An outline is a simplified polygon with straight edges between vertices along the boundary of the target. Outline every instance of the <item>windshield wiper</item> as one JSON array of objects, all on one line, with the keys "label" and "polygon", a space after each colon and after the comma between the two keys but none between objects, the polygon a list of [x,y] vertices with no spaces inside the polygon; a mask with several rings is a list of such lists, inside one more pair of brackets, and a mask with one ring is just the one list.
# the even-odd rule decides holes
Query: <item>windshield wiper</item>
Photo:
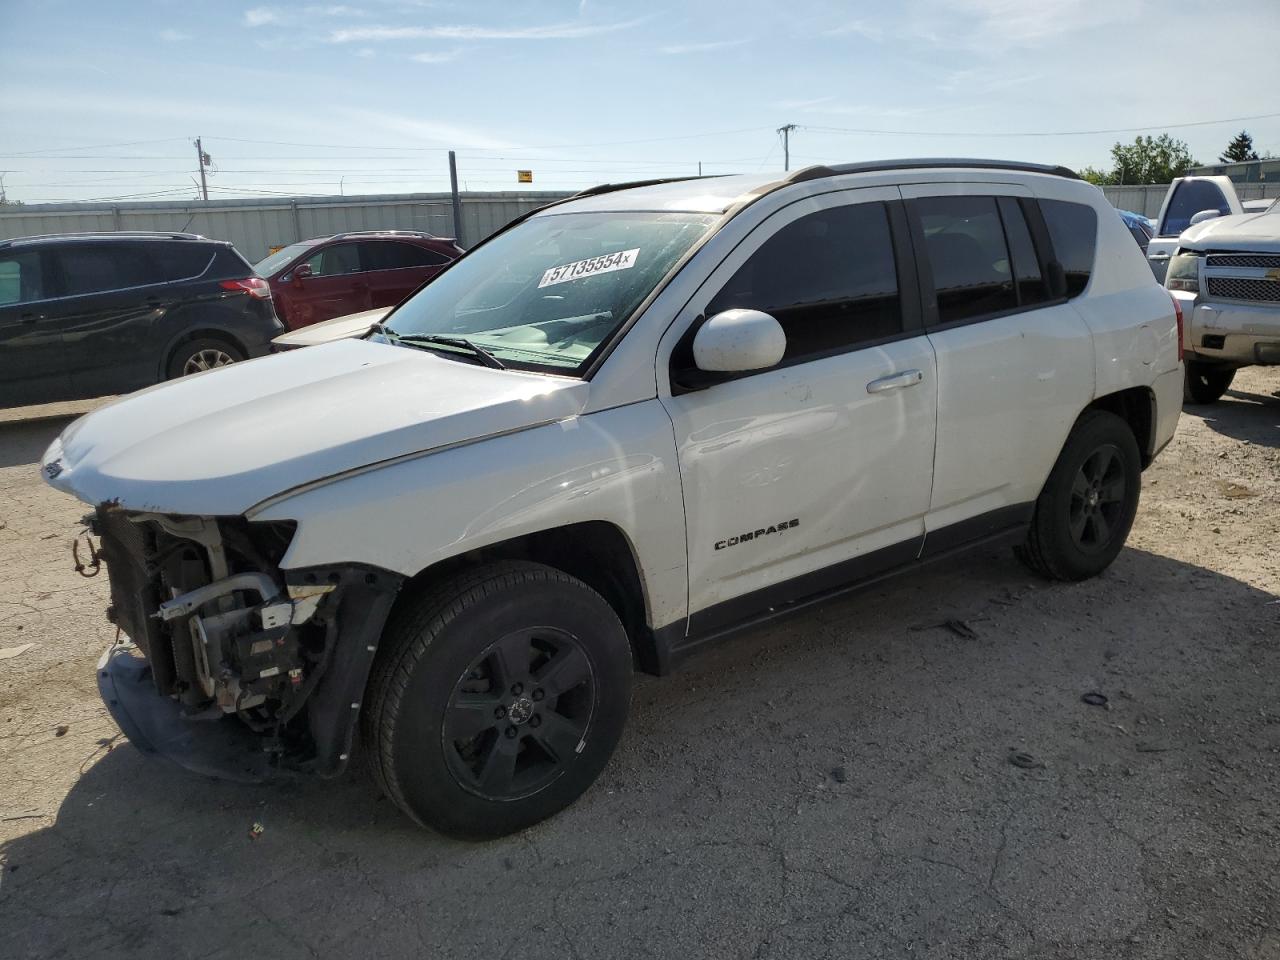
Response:
[{"label": "windshield wiper", "polygon": [[483,365],[495,369],[506,369],[506,365],[489,351],[464,338],[427,334],[418,335],[412,334],[400,334],[380,324],[375,324],[371,330],[400,342],[429,345],[435,344],[465,349],[474,355]]}]

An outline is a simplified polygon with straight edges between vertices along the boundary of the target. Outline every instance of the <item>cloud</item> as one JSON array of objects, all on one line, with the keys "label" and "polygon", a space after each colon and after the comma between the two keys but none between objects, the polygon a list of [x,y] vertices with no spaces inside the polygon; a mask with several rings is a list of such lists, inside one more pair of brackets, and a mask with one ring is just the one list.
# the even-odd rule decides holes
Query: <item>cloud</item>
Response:
[{"label": "cloud", "polygon": [[256,27],[271,25],[281,25],[298,20],[300,15],[304,17],[360,17],[366,15],[366,11],[360,8],[341,4],[323,4],[319,5],[309,5],[294,11],[284,12],[276,8],[268,7],[257,7],[247,10],[244,15],[245,26]]},{"label": "cloud", "polygon": [[589,24],[565,23],[525,27],[490,27],[475,25],[450,25],[430,27],[403,26],[397,27],[380,25],[332,30],[328,39],[333,43],[344,43],[357,41],[428,39],[475,40],[541,40],[574,39],[627,30],[645,21],[646,17],[613,23]]},{"label": "cloud", "polygon": [[358,57],[367,58],[373,57],[375,54],[374,48],[364,47],[359,49],[355,52]]},{"label": "cloud", "polygon": [[1010,49],[1040,47],[1068,34],[1138,19],[1143,14],[1143,0],[1056,0],[1050,13],[1042,5],[1019,0],[927,0],[914,7],[914,35],[938,47],[963,49],[995,55]]},{"label": "cloud", "polygon": [[351,122],[365,128],[374,127],[410,139],[427,141],[434,145],[487,150],[506,149],[516,146],[513,142],[491,136],[483,132],[447,123],[427,121],[395,114],[373,112],[362,109],[344,108],[336,111],[349,118]]},{"label": "cloud", "polygon": [[165,29],[160,32],[159,36],[162,41],[169,42],[181,42],[191,39],[191,34],[174,29]]},{"label": "cloud", "polygon": [[884,37],[884,30],[880,27],[862,20],[853,20],[824,31],[826,36],[840,36],[857,35],[879,43]]},{"label": "cloud", "polygon": [[751,41],[747,39],[736,39],[734,40],[725,40],[673,45],[661,47],[660,52],[666,55],[681,55],[704,52],[743,45]]},{"label": "cloud", "polygon": [[244,24],[249,27],[257,27],[281,22],[280,13],[270,8],[262,7],[248,9],[244,15]]},{"label": "cloud", "polygon": [[432,52],[424,52],[412,55],[409,59],[419,63],[428,64],[436,64],[449,62],[455,60],[460,56],[462,51],[458,49],[453,50]]}]

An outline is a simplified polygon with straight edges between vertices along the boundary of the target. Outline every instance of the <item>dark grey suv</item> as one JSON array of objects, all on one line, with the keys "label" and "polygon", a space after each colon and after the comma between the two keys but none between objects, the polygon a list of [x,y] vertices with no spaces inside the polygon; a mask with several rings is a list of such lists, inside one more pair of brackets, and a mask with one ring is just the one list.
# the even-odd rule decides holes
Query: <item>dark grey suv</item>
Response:
[{"label": "dark grey suv", "polygon": [[129,392],[168,379],[267,353],[271,339],[285,330],[274,311],[270,287],[229,243],[185,233],[102,233],[41,236],[0,241],[0,406],[14,406]]}]

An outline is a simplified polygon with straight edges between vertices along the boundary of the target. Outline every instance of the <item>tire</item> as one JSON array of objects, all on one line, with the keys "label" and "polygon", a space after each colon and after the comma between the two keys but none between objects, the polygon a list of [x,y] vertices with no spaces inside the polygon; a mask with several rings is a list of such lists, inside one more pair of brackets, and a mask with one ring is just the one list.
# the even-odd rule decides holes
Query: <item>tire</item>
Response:
[{"label": "tire", "polygon": [[415,822],[450,836],[475,839],[492,838],[523,829],[562,810],[586,790],[605,767],[619,740],[630,706],[632,659],[626,632],[612,608],[588,585],[553,568],[530,562],[500,562],[470,570],[401,605],[388,622],[372,672],[361,722],[369,763],[379,787]]},{"label": "tire", "polygon": [[1025,543],[1014,549],[1017,556],[1032,571],[1050,580],[1079,581],[1096,575],[1110,565],[1122,548],[1136,516],[1141,484],[1140,454],[1133,432],[1124,420],[1108,411],[1087,411],[1073,428],[1036,503],[1034,516]]},{"label": "tire", "polygon": [[1232,383],[1236,370],[1198,361],[1187,360],[1185,364],[1184,387],[1184,400],[1189,403],[1198,404],[1210,404],[1220,399]]},{"label": "tire", "polygon": [[174,379],[244,360],[246,355],[238,346],[225,339],[205,337],[181,343],[175,350],[168,365],[168,379]]}]

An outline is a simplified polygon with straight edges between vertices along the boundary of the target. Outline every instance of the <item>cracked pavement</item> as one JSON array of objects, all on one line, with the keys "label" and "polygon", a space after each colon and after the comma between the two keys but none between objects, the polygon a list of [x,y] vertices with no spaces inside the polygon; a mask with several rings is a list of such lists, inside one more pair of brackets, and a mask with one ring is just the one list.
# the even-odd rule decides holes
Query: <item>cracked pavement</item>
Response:
[{"label": "cracked pavement", "polygon": [[[211,782],[143,758],[121,737],[97,699],[93,663],[115,633],[104,617],[106,577],[85,581],[72,572],[68,544],[84,507],[41,484],[34,463],[67,419],[0,423],[0,648],[33,647],[0,663],[0,914],[6,957],[436,956],[603,957],[1280,958],[1280,604],[1280,398],[1280,371],[1244,370],[1222,403],[1184,411],[1176,440],[1148,473],[1131,545],[1099,580],[1055,586],[1034,579],[1004,550],[982,552],[752,631],[699,655],[667,679],[639,678],[625,740],[600,781],[572,808],[529,832],[483,845],[449,841],[411,826],[357,768],[334,784],[298,779],[257,787]],[[975,638],[945,628],[946,620],[965,621]],[[1088,691],[1106,695],[1105,708],[1080,701]]]}]

